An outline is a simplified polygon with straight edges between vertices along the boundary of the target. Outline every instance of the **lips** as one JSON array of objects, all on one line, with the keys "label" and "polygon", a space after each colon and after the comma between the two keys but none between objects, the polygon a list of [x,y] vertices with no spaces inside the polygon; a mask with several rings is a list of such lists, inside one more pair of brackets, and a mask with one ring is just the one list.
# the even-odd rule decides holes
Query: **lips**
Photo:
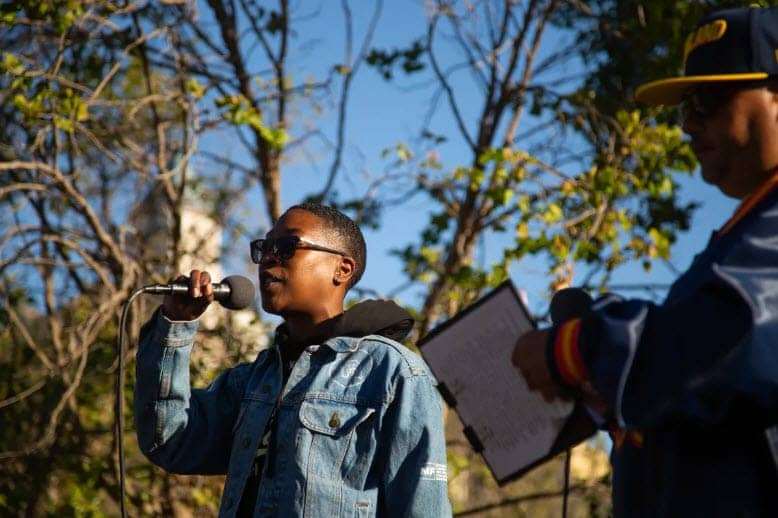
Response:
[{"label": "lips", "polygon": [[269,287],[283,282],[283,278],[277,275],[273,274],[268,271],[264,271],[260,273],[260,286],[263,290],[269,288]]}]

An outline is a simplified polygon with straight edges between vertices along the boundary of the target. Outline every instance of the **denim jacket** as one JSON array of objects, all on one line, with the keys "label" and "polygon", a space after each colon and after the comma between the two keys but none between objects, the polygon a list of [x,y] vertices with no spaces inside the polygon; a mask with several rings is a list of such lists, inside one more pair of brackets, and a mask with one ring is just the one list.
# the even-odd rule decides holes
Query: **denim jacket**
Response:
[{"label": "denim jacket", "polygon": [[198,322],[171,322],[158,312],[143,331],[138,349],[135,400],[136,429],[140,448],[153,463],[175,474],[227,474],[219,517],[234,517],[259,441],[273,412],[277,412],[276,450],[265,464],[254,516],[321,516],[330,517],[405,516],[434,517],[452,515],[447,493],[447,468],[441,403],[432,376],[420,358],[398,343],[381,336],[337,337],[307,348],[294,365],[286,385],[282,386],[281,356],[276,346],[261,352],[253,363],[241,364],[222,373],[207,389],[190,388],[189,361]]}]

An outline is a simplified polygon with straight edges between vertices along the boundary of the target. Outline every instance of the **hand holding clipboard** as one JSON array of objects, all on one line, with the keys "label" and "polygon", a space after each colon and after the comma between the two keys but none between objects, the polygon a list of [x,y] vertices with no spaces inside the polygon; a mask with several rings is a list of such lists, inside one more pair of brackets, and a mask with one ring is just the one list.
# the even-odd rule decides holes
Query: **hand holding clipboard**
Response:
[{"label": "hand holding clipboard", "polygon": [[419,345],[422,354],[438,380],[440,392],[449,405],[457,412],[465,427],[465,434],[475,450],[480,453],[499,484],[504,484],[519,477],[534,467],[590,436],[596,430],[586,411],[580,404],[557,400],[550,403],[534,392],[513,365],[511,359],[516,344],[520,337],[535,331],[535,325],[511,282],[506,282],[464,311],[432,331]]}]

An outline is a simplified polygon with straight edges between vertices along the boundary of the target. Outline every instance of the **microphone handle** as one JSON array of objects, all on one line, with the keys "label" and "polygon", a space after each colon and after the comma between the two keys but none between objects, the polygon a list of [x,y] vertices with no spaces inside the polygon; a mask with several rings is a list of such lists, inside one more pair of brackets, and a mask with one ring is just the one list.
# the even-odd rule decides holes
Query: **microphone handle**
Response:
[{"label": "microphone handle", "polygon": [[[189,287],[184,284],[156,284],[143,287],[143,292],[153,294],[163,295],[167,294],[180,295],[189,295]],[[231,291],[230,286],[222,283],[213,283],[212,285],[215,298],[219,299],[230,296]]]}]

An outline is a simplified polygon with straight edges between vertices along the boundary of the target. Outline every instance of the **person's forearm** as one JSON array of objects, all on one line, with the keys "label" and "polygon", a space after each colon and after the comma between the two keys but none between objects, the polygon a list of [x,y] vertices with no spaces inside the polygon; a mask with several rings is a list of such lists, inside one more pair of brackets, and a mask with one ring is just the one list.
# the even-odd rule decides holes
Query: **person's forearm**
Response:
[{"label": "person's forearm", "polygon": [[729,353],[739,345],[750,329],[750,315],[745,302],[733,291],[724,286],[710,284],[676,304],[664,306],[638,301],[615,301],[581,320],[558,327],[552,335],[547,356],[554,378],[560,383],[582,394],[596,393],[621,426],[656,426],[666,419],[682,416],[687,419],[711,420],[719,418],[706,410],[700,401],[709,401],[715,393],[718,407],[725,409],[727,393],[711,379]]},{"label": "person's forearm", "polygon": [[[135,417],[139,444],[142,451],[154,459],[158,458],[162,462],[160,449],[175,449],[174,445],[169,444],[173,436],[188,425],[191,392],[189,374],[189,358],[198,325],[197,321],[185,322],[173,322],[162,316],[158,310],[141,334],[137,355],[135,398]],[[175,436],[180,440],[183,434]]]}]

